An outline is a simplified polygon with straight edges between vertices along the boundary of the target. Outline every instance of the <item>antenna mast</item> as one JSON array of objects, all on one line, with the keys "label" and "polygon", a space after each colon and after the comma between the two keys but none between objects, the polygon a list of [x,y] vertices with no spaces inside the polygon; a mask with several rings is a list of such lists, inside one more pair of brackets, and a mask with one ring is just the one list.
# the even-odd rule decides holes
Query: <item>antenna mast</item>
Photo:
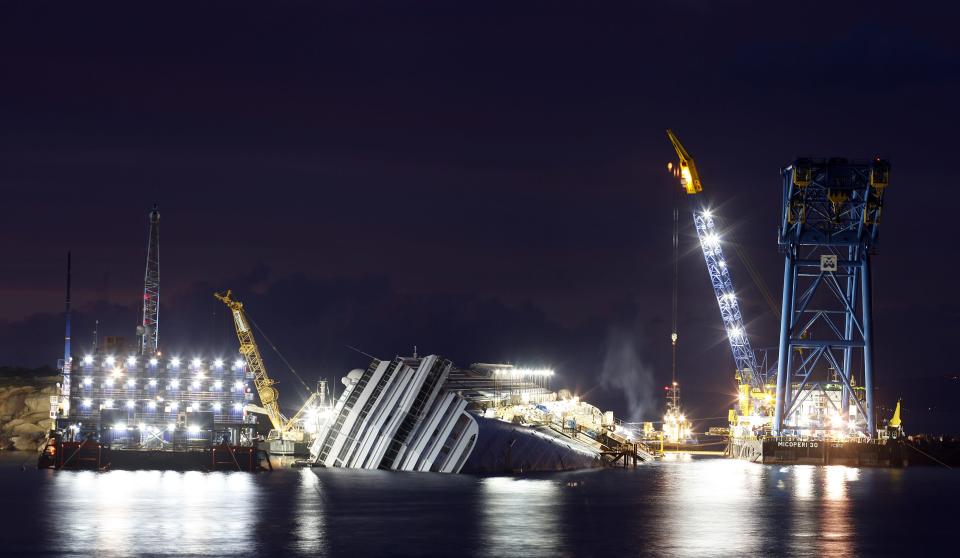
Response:
[{"label": "antenna mast", "polygon": [[60,388],[60,396],[56,405],[51,405],[50,417],[53,421],[51,428],[56,428],[56,420],[59,415],[65,416],[69,415],[72,360],[71,335],[71,254],[68,250],[67,258],[65,317],[64,357],[61,369],[62,373]]},{"label": "antenna mast", "polygon": [[147,256],[144,285],[142,320],[141,326],[137,328],[139,340],[139,351],[141,355],[155,355],[158,349],[159,287],[159,227],[160,215],[156,203],[149,214],[149,231]]},{"label": "antenna mast", "polygon": [[[67,323],[63,338],[63,376],[60,383],[60,404],[57,412],[62,413],[64,417],[70,414],[70,376],[73,366],[73,351],[70,346],[70,253],[68,250],[67,255],[67,296],[66,313]],[[56,415],[52,412],[50,418],[54,419],[54,423],[50,428],[56,428]]]}]

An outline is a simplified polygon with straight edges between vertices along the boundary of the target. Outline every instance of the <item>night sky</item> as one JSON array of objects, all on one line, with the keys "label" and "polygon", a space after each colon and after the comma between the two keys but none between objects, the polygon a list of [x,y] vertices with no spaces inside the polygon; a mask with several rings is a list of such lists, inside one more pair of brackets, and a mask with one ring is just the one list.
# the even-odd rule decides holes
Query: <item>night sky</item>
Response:
[{"label": "night sky", "polygon": [[[960,85],[958,13],[918,2],[679,2],[568,5],[552,2],[225,3],[99,4],[95,13],[73,3],[5,2],[0,9],[0,365],[53,365],[62,352],[65,253],[73,250],[74,346],[80,354],[92,344],[93,319],[101,320],[100,334],[135,337],[144,272],[148,210],[156,202],[162,214],[160,344],[167,353],[225,355],[237,350],[232,325],[211,292],[231,288],[302,377],[336,379],[367,361],[345,345],[385,358],[413,351],[442,354],[458,364],[501,361],[556,368],[555,388],[567,387],[626,418],[654,419],[662,413],[662,386],[670,379],[671,243],[673,206],[680,203],[680,378],[690,416],[723,418],[733,398],[732,360],[686,206],[665,166],[675,157],[663,129],[673,128],[696,158],[712,206],[780,298],[782,267],[775,236],[780,210],[779,169],[800,155],[890,158],[893,168],[874,265],[878,400],[888,406],[903,396],[907,431],[960,432],[960,373],[954,348],[960,332],[953,245],[960,193],[956,188]],[[732,270],[755,346],[775,345],[779,326],[739,261]],[[265,343],[261,344],[288,406],[302,399],[302,390]]]}]

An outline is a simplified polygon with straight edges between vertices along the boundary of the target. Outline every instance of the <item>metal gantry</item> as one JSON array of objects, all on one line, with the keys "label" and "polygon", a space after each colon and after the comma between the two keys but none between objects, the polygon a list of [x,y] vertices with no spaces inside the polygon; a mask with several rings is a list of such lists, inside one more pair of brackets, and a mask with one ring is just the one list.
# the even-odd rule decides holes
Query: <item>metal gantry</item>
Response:
[{"label": "metal gantry", "polygon": [[139,351],[141,355],[155,355],[158,350],[158,329],[160,288],[159,267],[159,228],[160,214],[155,204],[149,215],[149,226],[148,247],[145,274],[141,325],[138,329],[139,345]]},{"label": "metal gantry", "polygon": [[[782,171],[783,204],[779,233],[779,245],[785,259],[775,410],[773,429],[775,434],[801,434],[804,429],[816,430],[825,428],[822,417],[831,417],[846,429],[876,436],[873,374],[872,301],[870,255],[876,246],[884,193],[889,181],[889,164],[880,158],[867,162],[856,162],[843,159],[799,159]],[[818,400],[816,417],[800,411],[805,401]]]}]

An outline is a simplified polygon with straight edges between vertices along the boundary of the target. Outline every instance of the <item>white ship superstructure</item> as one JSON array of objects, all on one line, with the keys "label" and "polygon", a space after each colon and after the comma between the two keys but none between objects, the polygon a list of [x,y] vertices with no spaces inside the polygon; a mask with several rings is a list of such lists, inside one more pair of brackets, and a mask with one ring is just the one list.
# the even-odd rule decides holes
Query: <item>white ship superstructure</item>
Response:
[{"label": "white ship superstructure", "polygon": [[475,364],[460,370],[438,355],[423,357],[397,357],[390,361],[373,359],[365,370],[355,369],[342,379],[345,389],[310,449],[312,464],[321,467],[478,474],[568,470],[601,466],[615,456],[623,457],[628,450],[647,460],[654,458],[645,449],[641,456],[640,445],[634,428],[616,422],[611,411],[605,413],[566,390],[551,392],[546,385],[553,370],[541,368],[525,368],[507,364]]},{"label": "white ship superstructure", "polygon": [[353,370],[343,380],[346,388],[336,404],[332,420],[317,437],[311,448],[311,456],[315,464],[329,467],[444,472],[459,472],[476,443],[478,428],[476,421],[466,410],[468,402],[457,393],[443,389],[453,364],[435,354],[421,358],[396,358],[391,361],[373,360],[366,370]]}]

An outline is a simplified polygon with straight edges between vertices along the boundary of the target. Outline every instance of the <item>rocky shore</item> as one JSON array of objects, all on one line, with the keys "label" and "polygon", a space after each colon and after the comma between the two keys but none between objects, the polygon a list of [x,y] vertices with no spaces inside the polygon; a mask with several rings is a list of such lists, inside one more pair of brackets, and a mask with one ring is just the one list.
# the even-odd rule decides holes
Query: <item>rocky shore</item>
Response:
[{"label": "rocky shore", "polygon": [[36,451],[41,447],[51,426],[49,415],[50,405],[50,396],[56,394],[56,384],[58,376],[21,378],[9,377],[0,379],[0,450]]}]

